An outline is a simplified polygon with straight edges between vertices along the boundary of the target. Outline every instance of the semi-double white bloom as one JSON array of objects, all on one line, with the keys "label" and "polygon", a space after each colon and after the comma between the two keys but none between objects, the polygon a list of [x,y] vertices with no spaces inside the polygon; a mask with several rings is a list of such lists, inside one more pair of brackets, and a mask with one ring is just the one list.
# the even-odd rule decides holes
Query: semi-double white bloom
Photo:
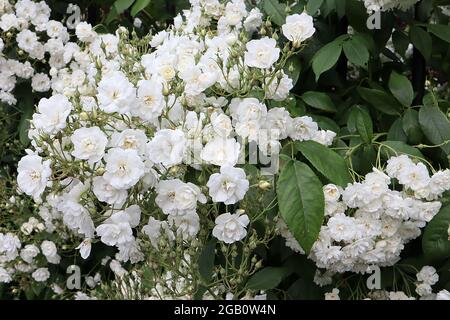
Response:
[{"label": "semi-double white bloom", "polygon": [[97,162],[103,158],[108,140],[106,134],[97,127],[93,127],[87,128],[84,127],[79,129],[75,130],[71,137],[71,140],[74,146],[74,151],[73,149],[72,154],[76,159],[86,160],[90,163],[94,163]]},{"label": "semi-double white bloom", "polygon": [[243,199],[245,195],[249,188],[249,182],[246,178],[246,175],[244,170],[240,168],[235,168],[228,166],[224,166],[220,168],[220,173],[216,173],[211,175],[207,184],[209,189],[209,193],[212,198],[213,202],[222,202],[227,205],[234,204],[239,201]]},{"label": "semi-double white bloom", "polygon": [[105,169],[106,171],[103,178],[113,187],[120,190],[125,190],[134,186],[145,174],[145,166],[142,160],[136,151],[129,149],[125,150],[120,148],[114,148],[109,151],[105,157],[106,165]]},{"label": "semi-double white bloom", "polygon": [[291,15],[286,18],[286,23],[282,26],[282,30],[284,35],[287,39],[291,41],[300,43],[309,38],[315,33],[314,23],[313,22],[313,18],[306,13],[302,12],[304,13]]},{"label": "semi-double white bloom", "polygon": [[24,156],[19,162],[18,165],[18,175],[17,180],[19,188],[28,195],[33,196],[35,199],[39,198],[44,191],[49,181],[49,179],[52,173],[50,166],[50,160],[43,161],[41,157],[37,155],[32,154]]},{"label": "semi-double white bloom", "polygon": [[225,213],[218,216],[215,220],[215,226],[212,233],[214,237],[215,237],[219,240],[229,244],[242,240],[247,234],[246,228],[250,221],[247,215],[243,215],[239,212],[235,213],[236,214]]},{"label": "semi-double white bloom", "polygon": [[244,60],[245,65],[249,67],[253,67],[263,69],[268,69],[272,67],[274,63],[278,61],[280,54],[280,50],[277,46],[277,41],[271,38],[265,37],[261,39],[249,41],[246,46],[247,50],[245,53]]},{"label": "semi-double white bloom", "polygon": [[161,208],[164,213],[170,215],[182,215],[196,211],[197,202],[206,203],[206,197],[201,192],[199,187],[191,183],[185,183],[178,179],[174,179],[170,180],[164,180],[159,182],[156,188],[157,196],[155,200],[157,205]]},{"label": "semi-double white bloom", "polygon": [[37,113],[34,114],[32,120],[32,124],[35,129],[44,133],[52,135],[57,133],[66,127],[66,122],[67,118],[72,110],[72,105],[66,97],[60,94],[56,94],[49,98],[45,98],[41,99],[38,105],[37,109]]}]

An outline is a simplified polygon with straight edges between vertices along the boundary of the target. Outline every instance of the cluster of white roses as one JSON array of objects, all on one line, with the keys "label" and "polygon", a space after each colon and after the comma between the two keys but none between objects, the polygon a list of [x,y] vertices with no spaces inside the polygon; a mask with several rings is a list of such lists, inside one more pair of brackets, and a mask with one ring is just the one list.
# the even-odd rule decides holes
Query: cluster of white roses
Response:
[{"label": "cluster of white roses", "polygon": [[[326,222],[322,227],[318,239],[313,246],[309,258],[315,261],[318,267],[334,273],[352,272],[365,273],[370,271],[370,266],[390,266],[399,261],[401,253],[406,243],[420,236],[421,230],[440,210],[441,204],[437,199],[446,191],[450,190],[450,170],[438,171],[431,178],[426,166],[420,162],[416,164],[406,155],[389,158],[384,172],[375,168],[365,177],[364,181],[350,184],[344,189],[332,184],[324,186]],[[296,251],[302,253],[304,252],[281,220],[279,227],[280,234],[286,238],[286,245]]]},{"label": "cluster of white roses", "polygon": [[[12,105],[17,102],[14,92],[18,79],[31,79],[31,87],[36,92],[48,92],[51,88],[50,75],[56,73],[58,69],[65,67],[72,59],[73,55],[79,49],[77,44],[69,41],[69,33],[67,29],[60,21],[50,20],[51,11],[45,1],[19,0],[13,4],[8,1],[3,0],[0,4],[0,101]],[[36,66],[40,63],[42,67]]]},{"label": "cluster of white roses", "polygon": [[54,242],[47,240],[42,241],[39,247],[34,244],[28,244],[23,246],[17,235],[10,233],[4,234],[0,232],[0,283],[8,283],[12,281],[14,273],[18,272],[23,273],[32,273],[31,275],[34,280],[38,282],[46,281],[50,275],[47,267],[39,267],[40,264],[59,264],[61,259],[57,252],[57,248]]},{"label": "cluster of white roses", "polygon": [[[245,239],[252,215],[238,208],[250,187],[245,170],[236,166],[244,163],[246,146],[251,143],[257,145],[263,155],[277,154],[283,140],[314,140],[325,145],[331,145],[336,133],[319,129],[317,124],[308,116],[292,118],[286,108],[270,104],[288,99],[294,83],[285,72],[288,68],[285,61],[298,51],[302,42],[314,34],[313,19],[305,13],[289,16],[282,30],[286,38],[284,48],[269,34],[259,35],[258,31],[264,24],[259,9],[247,10],[244,0],[235,0],[222,3],[216,0],[191,0],[192,7],[176,17],[174,25],[166,30],[133,43],[125,29],[119,28],[116,34],[97,34],[88,23],[82,22],[75,29],[80,45],[67,43],[63,48],[65,62],[70,62],[69,67],[55,69],[50,80],[53,96],[41,100],[32,119],[29,134],[33,147],[19,162],[17,179],[20,190],[30,196],[40,205],[39,214],[48,233],[57,233],[64,239],[70,236],[78,238],[80,255],[85,259],[89,257],[92,244],[99,241],[118,250],[114,261],[135,263],[144,260],[146,248],[143,243],[150,243],[156,251],[163,241],[171,243],[176,239],[191,241],[205,228],[226,245]],[[187,178],[188,169],[198,172],[198,179]]]},{"label": "cluster of white roses", "polygon": [[[439,276],[437,273],[435,268],[431,266],[424,266],[416,275],[416,292],[420,298],[420,300],[450,300],[450,292],[444,289],[434,294],[431,287],[436,284],[439,280]],[[408,295],[403,291],[394,291],[388,292],[382,291],[378,293],[378,298],[382,298],[388,300],[416,300],[415,296]]]},{"label": "cluster of white roses", "polygon": [[420,0],[360,0],[365,2],[364,3],[364,4],[368,11],[368,12],[381,11],[387,11],[395,9],[400,9],[398,10],[406,11],[417,3]]},{"label": "cluster of white roses", "polygon": [[[317,263],[318,267],[338,272],[352,271],[363,273],[369,271],[371,265],[388,266],[395,264],[400,258],[400,254],[406,243],[420,236],[422,228],[439,212],[442,204],[438,201],[427,202],[423,198],[436,199],[445,191],[450,189],[450,170],[436,172],[430,179],[426,166],[421,163],[415,164],[406,156],[392,157],[388,162],[385,173],[377,169],[366,175],[365,180],[348,186],[344,191],[333,185],[324,186],[326,206],[327,223],[321,229],[318,240],[313,246],[310,257]],[[400,191],[395,190],[397,183],[404,188]],[[420,194],[421,190],[428,190],[428,195]],[[396,182],[391,181],[395,178]]]}]

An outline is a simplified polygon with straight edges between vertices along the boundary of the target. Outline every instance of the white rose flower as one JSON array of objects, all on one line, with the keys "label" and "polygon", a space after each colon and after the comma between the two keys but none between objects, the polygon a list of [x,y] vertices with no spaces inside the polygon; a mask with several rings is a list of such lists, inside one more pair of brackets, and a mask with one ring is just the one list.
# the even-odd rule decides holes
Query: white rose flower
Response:
[{"label": "white rose flower", "polygon": [[45,92],[49,90],[50,90],[51,82],[50,84],[50,79],[47,74],[43,73],[37,73],[33,76],[31,85],[33,90],[37,92]]},{"label": "white rose flower", "polygon": [[38,38],[35,32],[33,32],[27,29],[21,31],[17,34],[16,39],[18,47],[26,52],[32,52],[37,44],[39,43]]},{"label": "white rose flower", "polygon": [[442,290],[437,293],[436,300],[450,300],[450,292],[444,289],[445,290]]},{"label": "white rose flower", "polygon": [[293,122],[288,111],[284,108],[271,108],[268,113],[265,124],[266,128],[271,131],[271,134],[275,134],[278,139],[281,140],[287,138],[288,134],[292,132],[292,128]]},{"label": "white rose flower", "polygon": [[220,137],[216,137],[208,142],[204,147],[200,154],[202,160],[217,166],[223,166],[225,165],[232,166],[236,165],[239,159],[240,151],[240,144],[234,139],[225,139]]},{"label": "white rose flower", "polygon": [[244,170],[240,168],[235,168],[227,166],[222,166],[220,169],[220,173],[216,173],[211,175],[207,184],[209,189],[209,193],[212,198],[213,202],[222,202],[227,205],[234,204],[239,201],[243,199],[245,195],[249,188],[249,182],[246,178],[246,175]]},{"label": "white rose flower", "polygon": [[32,273],[32,275],[33,279],[38,282],[44,282],[50,277],[50,273],[47,268],[40,268],[36,270]]},{"label": "white rose flower", "polygon": [[243,99],[233,99],[230,105],[230,109],[234,120],[238,122],[258,121],[259,122],[264,121],[267,115],[267,108],[265,104],[261,103],[258,99],[254,98],[245,98]]},{"label": "white rose flower", "polygon": [[244,1],[240,0],[235,0],[228,2],[225,7],[225,13],[224,18],[228,25],[233,26],[235,26],[241,23],[242,19],[248,14],[246,8]]},{"label": "white rose flower", "polygon": [[8,283],[12,281],[12,279],[11,275],[6,269],[1,266],[0,267],[0,283]]},{"label": "white rose flower", "polygon": [[171,215],[167,218],[170,224],[176,227],[177,234],[181,235],[184,240],[191,238],[196,236],[200,229],[200,218],[196,212],[189,212],[184,215],[180,216],[175,216]]},{"label": "white rose flower", "polygon": [[120,148],[114,148],[109,151],[105,157],[106,165],[105,169],[106,171],[103,177],[112,187],[121,190],[125,190],[134,186],[145,174],[145,165],[135,150],[124,150]]},{"label": "white rose flower", "polygon": [[79,129],[75,130],[71,137],[71,140],[74,146],[74,149],[71,154],[77,159],[86,160],[92,164],[99,161],[103,158],[108,140],[106,134],[97,127],[93,127],[87,128],[84,127]]},{"label": "white rose flower", "polygon": [[413,191],[422,189],[426,187],[430,183],[430,178],[427,167],[422,163],[417,163],[419,164],[409,166],[405,168],[398,174],[397,178],[400,184],[402,184],[406,187],[412,189]]},{"label": "white rose flower", "polygon": [[361,230],[359,229],[355,219],[351,217],[346,216],[343,214],[336,214],[328,220],[327,227],[328,225],[330,236],[336,241],[343,241],[348,242],[356,239],[361,235]]},{"label": "white rose flower", "polygon": [[164,129],[157,132],[152,140],[148,144],[148,153],[149,157],[152,162],[161,164],[167,168],[182,163],[183,157],[186,149],[187,141],[185,135],[182,131],[178,129],[174,130],[168,129]]},{"label": "white rose flower", "polygon": [[47,257],[51,257],[57,254],[57,250],[56,246],[53,241],[44,240],[41,244],[41,246],[42,254]]},{"label": "white rose flower", "polygon": [[335,288],[330,292],[325,293],[325,300],[340,300],[339,294],[340,290],[336,288]]},{"label": "white rose flower", "polygon": [[432,293],[432,289],[430,285],[425,283],[420,283],[422,284],[417,285],[415,290],[418,295],[422,297],[425,296],[430,295]]},{"label": "white rose flower", "polygon": [[293,140],[304,141],[312,140],[316,133],[319,129],[317,124],[311,117],[307,116],[303,116],[301,117],[297,117],[293,119],[292,129],[289,135]]},{"label": "white rose flower", "polygon": [[291,41],[300,43],[309,38],[315,33],[314,23],[313,22],[313,18],[306,13],[302,12],[304,13],[291,15],[286,17],[286,23],[282,26],[282,30],[284,35],[287,39]]},{"label": "white rose flower", "polygon": [[125,203],[128,195],[128,191],[124,190],[117,189],[113,187],[102,177],[94,177],[92,185],[94,194],[98,200],[115,206],[120,207]]},{"label": "white rose flower", "polygon": [[231,121],[229,117],[223,113],[214,112],[211,116],[211,124],[213,129],[216,134],[222,137],[226,138],[230,136],[233,130],[233,127]]},{"label": "white rose flower", "polygon": [[111,217],[104,221],[104,223],[100,225],[96,228],[96,234],[100,237],[102,242],[109,246],[121,245],[129,242],[134,240],[131,223],[132,221],[132,216],[125,211],[119,211],[111,215]]},{"label": "white rose flower", "polygon": [[88,238],[84,240],[80,244],[76,249],[80,251],[80,255],[83,259],[87,259],[90,255],[92,244],[92,239]]},{"label": "white rose flower", "polygon": [[234,214],[225,213],[218,216],[215,220],[215,226],[212,233],[214,237],[215,237],[219,240],[229,244],[242,240],[247,234],[246,228],[250,221],[247,215],[242,215],[238,212]]},{"label": "white rose flower", "polygon": [[163,93],[162,94],[163,88],[160,82],[153,80],[142,80],[138,82],[137,96],[138,100],[137,103],[137,107],[131,111],[137,116],[146,121],[152,122],[159,117],[162,113],[165,105]]},{"label": "white rose flower", "polygon": [[157,220],[152,217],[150,217],[147,225],[146,225],[142,228],[142,232],[149,237],[150,240],[153,247],[157,249],[158,247],[158,243],[161,238],[161,234],[163,231],[170,241],[175,239],[175,235],[173,233],[170,229],[168,224],[167,221],[161,221]]},{"label": "white rose flower", "polygon": [[57,133],[66,127],[66,121],[68,116],[72,110],[72,105],[66,97],[60,94],[56,94],[49,98],[45,98],[41,99],[38,105],[37,109],[37,113],[34,114],[32,120],[32,124],[36,130],[40,131],[41,130],[45,133],[52,135]]},{"label": "white rose flower", "polygon": [[39,253],[40,252],[38,247],[32,244],[27,244],[20,252],[20,257],[26,262],[30,264],[34,261],[33,260]]},{"label": "white rose flower", "polygon": [[134,104],[136,99],[136,90],[125,75],[121,72],[117,71],[102,78],[102,79],[98,85],[98,92],[97,97],[99,104],[99,108],[109,113],[117,112],[123,114],[129,112]]},{"label": "white rose flower", "polygon": [[199,187],[191,183],[185,183],[178,179],[171,180],[163,180],[159,182],[156,188],[157,196],[155,200],[156,204],[162,209],[163,213],[170,215],[183,215],[190,212],[195,212],[197,206],[197,202],[206,203],[206,197],[201,192]]},{"label": "white rose flower", "polygon": [[432,286],[438,282],[439,281],[439,277],[437,273],[435,268],[431,266],[424,266],[416,276],[418,281],[422,282],[428,285]]},{"label": "white rose flower", "polygon": [[259,9],[257,8],[253,8],[255,9],[252,9],[247,17],[244,22],[244,27],[246,31],[251,33],[256,31],[262,24],[263,20],[262,22],[263,15]]},{"label": "white rose flower", "polygon": [[50,166],[50,160],[42,161],[42,158],[36,155],[26,155],[19,161],[18,166],[18,175],[17,180],[19,188],[28,195],[38,199],[44,191],[47,186],[49,179],[52,174]]},{"label": "white rose flower", "polygon": [[81,21],[83,22],[78,23],[76,27],[75,32],[76,35],[81,42],[89,42],[93,41],[95,37],[95,33],[92,29],[92,28],[91,24]]},{"label": "white rose flower", "polygon": [[328,184],[323,187],[324,196],[326,201],[329,202],[334,202],[338,201],[341,195],[341,191],[339,187],[333,184]]},{"label": "white rose flower", "polygon": [[138,152],[138,154],[142,156],[146,154],[147,144],[148,139],[144,131],[137,129],[127,129],[119,133],[117,131],[112,135],[111,140],[111,147],[118,147],[124,149],[129,149],[134,150]]},{"label": "white rose flower", "polygon": [[269,84],[267,88],[266,97],[266,98],[275,100],[276,101],[282,101],[286,100],[289,95],[291,89],[294,87],[293,80],[287,75],[282,71],[281,72],[281,79],[277,80],[277,78],[273,79]]},{"label": "white rose flower", "polygon": [[41,244],[41,249],[42,253],[46,258],[49,263],[55,264],[59,264],[61,257],[57,254],[57,250],[56,246],[52,241],[44,240]]},{"label": "white rose flower", "polygon": [[280,54],[280,49],[276,47],[277,42],[273,39],[266,37],[258,40],[252,40],[248,42],[246,46],[247,50],[245,53],[244,60],[245,65],[249,67],[253,67],[263,69],[268,69],[273,66],[274,63],[278,61]]},{"label": "white rose flower", "polygon": [[333,143],[334,138],[336,137],[336,133],[332,131],[328,130],[320,130],[315,132],[312,138],[312,140],[323,145],[328,146],[332,145]]},{"label": "white rose flower", "polygon": [[19,22],[15,14],[11,13],[2,13],[2,15],[0,19],[0,29],[1,29],[5,32],[9,31],[11,29],[17,29],[19,26]]}]

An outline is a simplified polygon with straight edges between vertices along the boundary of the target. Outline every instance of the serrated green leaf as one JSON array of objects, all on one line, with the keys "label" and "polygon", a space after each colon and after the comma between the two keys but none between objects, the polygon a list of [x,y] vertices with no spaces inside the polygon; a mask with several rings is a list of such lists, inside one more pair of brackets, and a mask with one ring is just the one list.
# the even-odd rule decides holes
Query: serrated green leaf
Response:
[{"label": "serrated green leaf", "polygon": [[314,108],[325,111],[330,112],[336,112],[337,110],[333,102],[330,97],[326,94],[321,92],[309,91],[308,91],[301,96],[302,100],[308,105]]},{"label": "serrated green leaf", "polygon": [[311,164],[331,182],[342,187],[346,187],[348,183],[352,182],[348,167],[344,159],[331,149],[314,141],[304,141],[302,142],[297,142],[296,147]]},{"label": "serrated green leaf", "polygon": [[441,149],[448,155],[450,155],[450,143],[445,143],[450,141],[450,123],[448,119],[442,111],[436,107],[430,107],[424,106],[420,108],[419,115],[419,122],[423,132],[429,141],[435,145],[440,145]]},{"label": "serrated green leaf", "polygon": [[349,39],[343,43],[343,49],[346,56],[349,61],[358,66],[365,66],[370,58],[370,55],[365,43],[359,36],[354,36]]},{"label": "serrated green leaf", "polygon": [[389,115],[399,115],[401,108],[397,101],[391,96],[385,92],[377,89],[373,89],[358,87],[357,90],[361,97],[379,111]]},{"label": "serrated green leaf", "polygon": [[279,176],[277,187],[277,194],[281,216],[296,239],[308,254],[313,244],[317,239],[324,217],[324,197],[321,182],[310,168],[305,164],[299,161],[291,160],[285,164]]},{"label": "serrated green leaf", "polygon": [[450,224],[450,205],[442,208],[439,212],[429,223],[426,227],[424,233],[422,241],[422,246],[425,256],[429,259],[434,261],[443,260],[450,257],[450,242],[448,239],[448,231]]},{"label": "serrated green leaf", "polygon": [[321,74],[331,69],[337,62],[342,52],[342,41],[336,41],[337,39],[331,42],[324,46],[313,56],[312,61],[312,67],[314,72],[316,76],[316,82],[320,78]]},{"label": "serrated green leaf", "polygon": [[279,267],[267,267],[255,273],[247,282],[246,287],[251,290],[266,290],[275,288],[288,274],[287,268]]},{"label": "serrated green leaf", "polygon": [[408,107],[412,104],[414,97],[414,91],[410,81],[403,75],[398,74],[397,72],[393,71],[391,74],[389,81],[389,88],[391,92],[394,96],[403,106]]}]

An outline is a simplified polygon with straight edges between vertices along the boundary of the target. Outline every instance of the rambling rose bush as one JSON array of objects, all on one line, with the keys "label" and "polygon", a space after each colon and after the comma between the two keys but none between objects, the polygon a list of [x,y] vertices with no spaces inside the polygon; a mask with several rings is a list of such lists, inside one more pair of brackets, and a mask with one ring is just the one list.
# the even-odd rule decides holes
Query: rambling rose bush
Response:
[{"label": "rambling rose bush", "polygon": [[[420,1],[349,1],[342,9],[338,2],[316,4],[312,1],[284,2],[269,0],[256,3],[244,1],[190,0],[191,7],[175,17],[169,28],[142,37],[120,26],[115,33],[99,33],[87,22],[78,23],[72,40],[60,22],[50,20],[45,3],[20,0],[15,5],[5,2],[0,28],[15,38],[22,54],[34,60],[49,55],[49,74],[36,74],[31,81],[34,91],[52,91],[38,102],[27,133],[32,145],[17,165],[17,195],[6,200],[8,213],[27,207],[32,211],[0,226],[0,283],[26,288],[28,292],[45,292],[45,298],[106,299],[227,299],[310,298],[307,294],[332,300],[343,298],[398,299],[450,299],[450,294],[433,262],[445,256],[448,248],[431,240],[448,236],[441,223],[450,212],[447,201],[450,184],[447,129],[450,125],[444,113],[447,85],[433,76],[418,89],[416,70],[412,74],[396,65],[436,58],[437,52],[427,55],[413,34],[410,42],[398,44],[407,29],[397,25],[394,33],[382,35],[382,44],[368,36],[353,15],[382,11],[390,17],[408,15]],[[381,268],[382,275],[393,272],[393,285],[375,289],[361,287],[364,277]],[[67,287],[67,269],[70,263],[82,267],[83,281],[81,288]],[[322,47],[333,27],[324,25],[348,10],[349,22],[338,21],[340,34]],[[442,27],[419,25],[437,37],[439,54],[446,37]],[[2,94],[14,104],[13,87],[6,79]],[[421,241],[425,258],[413,256],[411,247]],[[433,19],[441,19],[445,9],[433,12]],[[4,77],[22,77],[9,69]],[[28,63],[14,65],[21,73]],[[418,26],[407,32],[421,34]],[[333,71],[335,64],[344,79]],[[136,29],[143,26],[134,19]]]}]

